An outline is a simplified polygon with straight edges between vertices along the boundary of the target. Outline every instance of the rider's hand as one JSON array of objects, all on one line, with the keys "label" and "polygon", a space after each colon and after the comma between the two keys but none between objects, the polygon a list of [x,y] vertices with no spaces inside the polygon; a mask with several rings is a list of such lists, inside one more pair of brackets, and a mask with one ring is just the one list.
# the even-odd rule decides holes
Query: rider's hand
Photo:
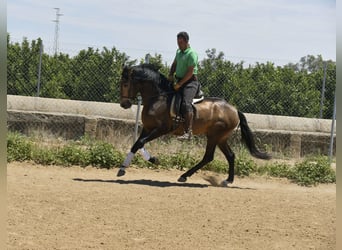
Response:
[{"label": "rider's hand", "polygon": [[181,85],[177,83],[174,83],[173,87],[175,91],[178,91],[180,89]]}]

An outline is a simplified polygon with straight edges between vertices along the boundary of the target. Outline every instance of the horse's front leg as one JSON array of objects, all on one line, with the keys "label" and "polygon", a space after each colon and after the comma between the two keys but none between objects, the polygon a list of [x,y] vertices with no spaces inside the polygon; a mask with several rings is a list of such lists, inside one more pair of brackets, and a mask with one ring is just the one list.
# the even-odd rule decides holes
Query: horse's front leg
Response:
[{"label": "horse's front leg", "polygon": [[141,155],[142,155],[145,160],[150,162],[154,164],[159,164],[159,162],[157,158],[153,156],[151,156],[147,150],[143,147],[140,150]]},{"label": "horse's front leg", "polygon": [[130,164],[133,159],[136,152],[140,149],[143,156],[145,160],[147,160],[155,164],[157,163],[157,158],[153,157],[143,148],[145,144],[146,143],[162,135],[162,132],[157,128],[149,132],[147,132],[144,128],[143,130],[139,137],[132,147],[130,151],[127,155],[119,170],[117,174],[118,177],[125,175],[126,171],[126,169]]}]

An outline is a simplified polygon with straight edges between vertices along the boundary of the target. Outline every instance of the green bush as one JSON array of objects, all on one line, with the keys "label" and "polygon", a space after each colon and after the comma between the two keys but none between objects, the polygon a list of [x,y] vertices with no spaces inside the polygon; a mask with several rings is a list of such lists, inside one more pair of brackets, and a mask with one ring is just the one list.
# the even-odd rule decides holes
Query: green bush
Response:
[{"label": "green bush", "polygon": [[26,137],[18,133],[9,133],[7,137],[7,160],[8,162],[15,161],[20,161],[31,160],[32,158],[32,153],[33,143]]},{"label": "green bush", "polygon": [[75,165],[86,166],[90,164],[91,162],[90,160],[91,158],[89,150],[82,148],[81,148],[76,145],[67,145],[58,150],[58,162],[62,165],[66,166]]},{"label": "green bush", "polygon": [[110,144],[105,142],[97,142],[90,146],[90,163],[94,166],[104,168],[109,168],[120,165],[122,163],[123,159],[122,153],[119,152],[114,149],[113,145]]},{"label": "green bush", "polygon": [[[65,166],[76,165],[85,166],[90,165],[103,168],[111,168],[121,165],[124,159],[123,153],[115,149],[113,145],[105,142],[92,140],[86,137],[80,141],[72,142],[62,146],[43,147],[36,144],[31,139],[17,133],[10,132],[7,136],[7,162],[31,160],[38,164],[47,165],[61,165]],[[324,156],[319,156],[307,158],[293,167],[284,163],[273,163],[258,167],[246,150],[241,149],[235,161],[235,174],[238,176],[248,176],[253,173],[257,174],[283,178],[287,178],[300,185],[307,186],[317,185],[319,183],[332,183],[336,182],[336,173],[331,167],[328,158]],[[202,156],[195,156],[189,152],[181,152],[176,154],[164,154],[159,156],[159,165],[154,165],[138,156],[134,157],[132,163],[140,167],[148,167],[163,168],[167,169],[174,168],[182,170],[189,169],[196,165]],[[219,160],[215,159],[202,169],[222,173],[228,173],[228,163],[224,160]]]},{"label": "green bush", "polygon": [[207,165],[202,169],[206,170],[211,171],[219,173],[228,173],[228,162],[214,159],[214,160]]},{"label": "green bush", "polygon": [[324,156],[318,157],[306,158],[303,162],[296,164],[294,168],[293,168],[289,177],[291,179],[295,182],[300,185],[307,186],[317,185],[319,183],[332,183],[336,182],[336,175],[335,171],[331,167],[328,158]]},{"label": "green bush", "polygon": [[244,153],[243,152],[236,158],[235,163],[235,174],[239,176],[248,176],[252,173],[256,172],[257,166],[255,162],[248,156]]},{"label": "green bush", "polygon": [[58,164],[58,161],[56,156],[57,154],[56,150],[53,148],[40,148],[36,147],[38,148],[34,148],[32,155],[32,159],[35,163],[45,165],[53,165]]},{"label": "green bush", "polygon": [[257,168],[257,173],[261,175],[265,175],[264,174],[274,177],[285,178],[287,178],[292,174],[290,165],[283,163],[274,163],[272,164],[267,164],[263,166]]},{"label": "green bush", "polygon": [[182,170],[188,169],[194,166],[198,161],[194,156],[190,155],[190,153],[186,152],[188,153],[179,152],[181,153],[168,155],[163,155],[158,158],[160,162],[160,166],[161,165],[165,168],[173,168],[177,169]]}]

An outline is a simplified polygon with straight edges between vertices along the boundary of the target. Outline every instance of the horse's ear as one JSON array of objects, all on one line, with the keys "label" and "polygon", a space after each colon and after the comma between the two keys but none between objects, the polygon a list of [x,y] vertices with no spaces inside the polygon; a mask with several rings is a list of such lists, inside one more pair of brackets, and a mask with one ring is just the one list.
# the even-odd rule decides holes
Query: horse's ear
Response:
[{"label": "horse's ear", "polygon": [[122,65],[122,69],[123,67],[122,72],[122,77],[128,79],[129,77],[129,71],[130,69],[127,65],[123,64]]}]

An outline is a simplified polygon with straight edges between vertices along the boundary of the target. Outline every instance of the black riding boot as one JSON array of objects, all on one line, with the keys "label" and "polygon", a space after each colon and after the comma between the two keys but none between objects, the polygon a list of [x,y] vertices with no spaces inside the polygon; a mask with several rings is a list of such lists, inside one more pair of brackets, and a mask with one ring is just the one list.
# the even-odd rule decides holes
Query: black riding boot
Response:
[{"label": "black riding boot", "polygon": [[193,112],[188,112],[185,114],[184,129],[184,134],[181,136],[177,137],[177,139],[182,140],[191,140],[192,138],[192,132],[193,116]]}]

